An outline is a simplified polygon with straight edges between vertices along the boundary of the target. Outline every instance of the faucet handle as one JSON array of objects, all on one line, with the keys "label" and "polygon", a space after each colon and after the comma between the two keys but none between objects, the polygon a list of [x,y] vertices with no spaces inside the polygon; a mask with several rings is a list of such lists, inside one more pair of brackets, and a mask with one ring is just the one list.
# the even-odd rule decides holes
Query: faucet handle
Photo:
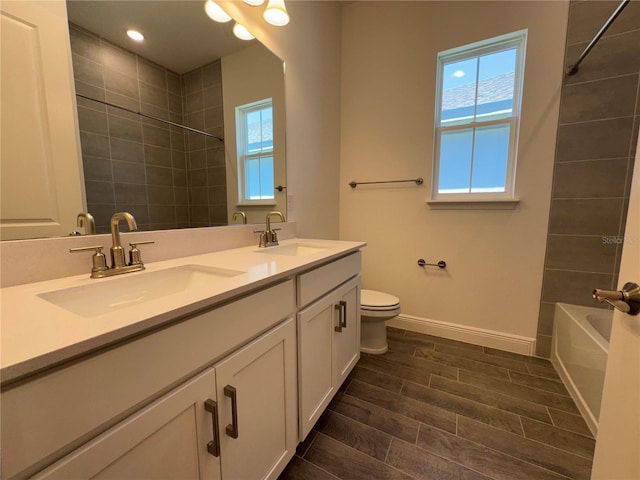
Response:
[{"label": "faucet handle", "polygon": [[265,230],[255,230],[254,233],[258,233],[260,234],[259,239],[259,243],[258,248],[263,248],[267,246],[267,234]]},{"label": "faucet handle", "polygon": [[129,254],[130,265],[142,265],[141,255],[140,254],[140,250],[136,247],[139,245],[150,244],[154,244],[154,241],[139,241],[137,242],[130,242],[129,244],[131,248]]},{"label": "faucet handle", "polygon": [[92,261],[93,263],[91,272],[93,278],[95,274],[108,270],[106,262],[106,257],[102,252],[103,246],[90,246],[86,247],[81,247],[68,249],[70,253],[74,253],[88,251],[96,251],[92,257]]}]

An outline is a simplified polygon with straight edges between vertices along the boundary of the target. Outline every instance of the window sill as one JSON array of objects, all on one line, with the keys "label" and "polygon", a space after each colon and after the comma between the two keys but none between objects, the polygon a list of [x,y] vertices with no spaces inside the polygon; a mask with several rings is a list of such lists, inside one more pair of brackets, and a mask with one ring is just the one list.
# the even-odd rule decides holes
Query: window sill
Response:
[{"label": "window sill", "polygon": [[428,200],[427,203],[431,209],[438,210],[514,210],[520,201],[517,199],[505,199],[483,200],[460,200]]},{"label": "window sill", "polygon": [[239,207],[249,207],[247,208],[256,207],[275,206],[277,205],[275,201],[263,201],[265,202],[255,201],[257,202],[245,203],[238,203],[234,206]]}]

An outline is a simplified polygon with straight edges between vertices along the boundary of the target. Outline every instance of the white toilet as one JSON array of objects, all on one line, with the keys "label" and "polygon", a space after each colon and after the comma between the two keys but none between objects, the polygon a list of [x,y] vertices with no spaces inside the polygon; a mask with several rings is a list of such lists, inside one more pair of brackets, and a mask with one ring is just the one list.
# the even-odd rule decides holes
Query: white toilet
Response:
[{"label": "white toilet", "polygon": [[383,354],[388,350],[385,321],[390,319],[400,314],[400,302],[398,298],[392,295],[386,293],[370,290],[363,289],[361,292],[361,343],[360,350],[365,353],[372,354]]}]

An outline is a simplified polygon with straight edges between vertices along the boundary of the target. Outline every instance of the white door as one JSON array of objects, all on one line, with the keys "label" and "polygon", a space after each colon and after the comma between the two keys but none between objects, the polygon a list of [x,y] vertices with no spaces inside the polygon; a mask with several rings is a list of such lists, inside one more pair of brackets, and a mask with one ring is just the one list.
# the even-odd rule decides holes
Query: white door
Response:
[{"label": "white door", "polygon": [[0,233],[3,240],[67,235],[76,229],[76,215],[85,210],[82,165],[66,8],[65,1],[4,1],[0,3],[1,61],[1,159],[0,163],[1,191]]},{"label": "white door", "polygon": [[[614,317],[604,387],[592,476],[593,480],[640,480],[640,315],[632,316],[616,311]],[[618,289],[626,282],[640,283],[640,148],[636,156],[630,203],[628,212]]]}]

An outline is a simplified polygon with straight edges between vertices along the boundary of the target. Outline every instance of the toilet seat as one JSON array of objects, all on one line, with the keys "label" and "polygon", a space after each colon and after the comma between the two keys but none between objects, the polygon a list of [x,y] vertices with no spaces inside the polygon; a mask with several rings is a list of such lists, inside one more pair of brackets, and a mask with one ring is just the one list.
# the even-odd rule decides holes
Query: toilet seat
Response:
[{"label": "toilet seat", "polygon": [[397,297],[389,294],[377,291],[362,289],[361,292],[361,310],[368,311],[390,311],[398,309],[400,301]]}]

